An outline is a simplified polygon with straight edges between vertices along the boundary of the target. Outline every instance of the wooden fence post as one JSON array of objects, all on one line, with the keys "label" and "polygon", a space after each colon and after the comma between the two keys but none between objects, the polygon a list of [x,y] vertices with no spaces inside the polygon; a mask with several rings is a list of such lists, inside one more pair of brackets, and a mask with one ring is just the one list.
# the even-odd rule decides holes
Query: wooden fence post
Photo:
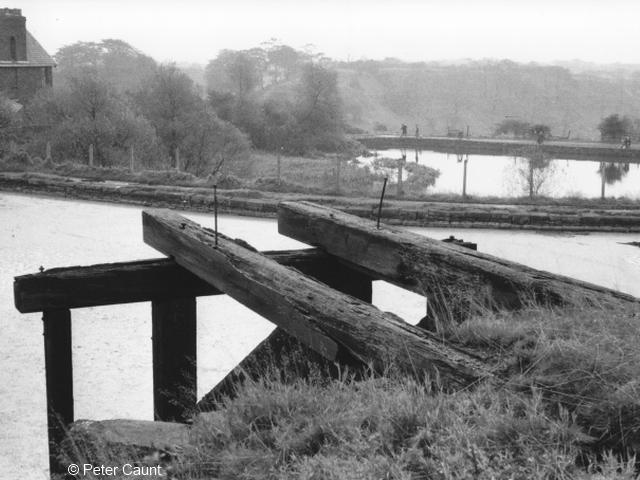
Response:
[{"label": "wooden fence post", "polygon": [[95,145],[91,144],[89,146],[89,166],[92,167],[94,166],[94,146]]},{"label": "wooden fence post", "polygon": [[51,153],[51,143],[48,141],[47,140],[45,154],[45,159],[46,161],[50,161],[52,160]]},{"label": "wooden fence post", "polygon": [[175,165],[176,171],[180,171],[180,154],[179,147],[176,147],[175,152]]},{"label": "wooden fence post", "polygon": [[341,161],[340,157],[336,157],[336,193],[340,193],[340,183],[341,165]]},{"label": "wooden fence post", "polygon": [[59,473],[59,466],[56,459],[58,445],[64,437],[66,427],[74,420],[71,327],[71,317],[69,309],[60,309],[58,310],[47,310],[43,312],[46,387],[49,451],[49,464],[51,473]]},{"label": "wooden fence post", "polygon": [[278,151],[277,158],[277,183],[280,184],[281,182],[281,152],[282,148]]},{"label": "wooden fence post", "polygon": [[133,172],[135,171],[135,164],[134,147],[132,144],[130,147],[130,171]]},{"label": "wooden fence post", "polygon": [[155,420],[185,422],[195,407],[197,399],[196,336],[196,297],[152,301],[152,333],[154,416]]}]

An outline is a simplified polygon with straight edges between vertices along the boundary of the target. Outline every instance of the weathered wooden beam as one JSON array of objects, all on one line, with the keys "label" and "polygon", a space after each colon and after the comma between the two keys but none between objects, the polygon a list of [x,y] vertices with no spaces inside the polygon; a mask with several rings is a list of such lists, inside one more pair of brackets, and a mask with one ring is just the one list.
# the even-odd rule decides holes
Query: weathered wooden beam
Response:
[{"label": "weathered wooden beam", "polygon": [[[217,408],[223,398],[235,396],[237,388],[248,378],[254,380],[275,374],[284,382],[292,379],[306,378],[311,374],[337,378],[343,371],[344,367],[349,367],[352,372],[364,370],[366,366],[359,362],[338,367],[307,346],[278,327],[217,384],[197,403],[198,411],[209,411]],[[337,290],[355,297],[365,302],[372,303],[372,282],[370,278],[335,261],[335,257],[329,257],[332,261],[315,263],[313,268],[307,269],[306,274]]]},{"label": "weathered wooden beam", "polygon": [[184,422],[189,419],[195,408],[197,400],[197,367],[196,358],[197,352],[196,297],[188,298],[173,298],[152,301],[152,339],[154,420],[173,422]]},{"label": "weathered wooden beam", "polygon": [[323,249],[328,253],[364,270],[371,275],[426,296],[438,315],[460,316],[475,308],[485,308],[489,305],[509,309],[518,308],[530,302],[558,305],[615,305],[637,303],[638,299],[624,293],[567,277],[535,269],[500,258],[388,226],[378,229],[373,222],[329,208],[306,202],[284,202],[279,205],[278,228],[281,234]]},{"label": "weathered wooden beam", "polygon": [[[43,272],[15,277],[14,284],[14,300],[16,308],[22,313],[40,312],[49,309],[88,307],[148,301],[156,299],[177,298],[193,296],[216,295],[221,292],[177,264],[173,260],[164,258],[130,262],[104,264],[50,269]],[[337,264],[337,260],[316,249],[265,252],[265,254],[276,261],[296,268],[304,272],[319,272],[328,271]]]},{"label": "weathered wooden beam", "polygon": [[71,318],[69,309],[47,310],[43,312],[44,344],[46,387],[48,432],[49,456],[50,472],[55,473],[60,473],[60,466],[57,461],[58,445],[64,437],[67,426],[74,421],[73,377],[72,372],[72,351]]},{"label": "weathered wooden beam", "polygon": [[165,254],[173,256],[178,263],[277,325],[329,360],[339,362],[344,357],[352,357],[380,371],[391,363],[403,371],[422,377],[426,374],[437,375],[447,389],[463,387],[492,375],[479,359],[468,352],[445,345],[440,338],[408,324],[395,315],[383,312],[365,302],[339,292],[294,270],[281,265],[258,253],[250,251],[227,239],[220,238],[217,246],[212,232],[173,212],[164,210],[143,211],[143,233],[144,241]]}]

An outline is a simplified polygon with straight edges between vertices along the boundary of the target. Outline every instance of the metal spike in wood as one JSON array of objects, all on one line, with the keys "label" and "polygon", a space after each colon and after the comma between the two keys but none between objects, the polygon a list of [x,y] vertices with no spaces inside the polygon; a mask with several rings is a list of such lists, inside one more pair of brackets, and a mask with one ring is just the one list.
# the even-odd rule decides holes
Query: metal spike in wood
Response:
[{"label": "metal spike in wood", "polygon": [[388,178],[386,177],[385,176],[381,194],[380,199],[377,218],[377,227],[379,230],[380,226],[381,212],[383,204],[383,202],[385,194],[386,186]]},{"label": "metal spike in wood", "polygon": [[445,389],[463,388],[482,379],[494,376],[476,356],[443,343],[442,339],[407,323],[395,315],[383,312],[370,304],[337,291],[294,270],[280,265],[257,252],[250,251],[221,235],[216,249],[214,233],[173,212],[165,210],[143,211],[143,237],[145,242],[165,254],[173,256],[177,263],[275,324],[329,360],[340,362],[342,358],[355,359],[381,372],[390,365],[421,379],[428,375],[432,378],[438,378]]}]

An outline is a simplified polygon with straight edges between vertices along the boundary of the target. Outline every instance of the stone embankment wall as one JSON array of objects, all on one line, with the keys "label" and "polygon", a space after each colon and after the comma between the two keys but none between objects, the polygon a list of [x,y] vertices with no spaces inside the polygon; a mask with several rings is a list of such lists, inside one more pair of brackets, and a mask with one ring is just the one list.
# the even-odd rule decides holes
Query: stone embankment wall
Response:
[{"label": "stone embankment wall", "polygon": [[[413,226],[578,231],[640,232],[640,209],[597,209],[547,205],[543,206],[525,205],[471,204],[436,202],[397,201],[385,201],[382,211],[382,221],[391,224]],[[214,203],[213,191],[209,188],[150,185],[82,181],[53,176],[16,173],[0,173],[0,190],[26,193],[50,195],[69,198],[162,207],[169,207],[197,211],[213,211]],[[261,198],[253,198],[245,191],[218,191],[219,212],[258,217],[276,217],[278,203],[283,200],[307,200],[325,204],[364,218],[377,219],[378,203],[375,199],[360,199],[344,197],[322,197],[293,194],[278,194],[265,192]]]}]

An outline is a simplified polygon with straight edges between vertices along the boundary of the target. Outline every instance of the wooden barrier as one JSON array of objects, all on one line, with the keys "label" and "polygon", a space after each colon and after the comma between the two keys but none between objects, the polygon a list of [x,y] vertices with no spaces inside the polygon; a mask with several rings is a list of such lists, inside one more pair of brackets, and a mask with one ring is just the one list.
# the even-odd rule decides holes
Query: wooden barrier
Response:
[{"label": "wooden barrier", "polygon": [[508,309],[519,308],[531,302],[553,305],[576,306],[590,305],[611,306],[640,301],[629,295],[589,283],[531,268],[527,266],[392,227],[377,228],[373,222],[329,208],[306,202],[286,202],[279,205],[278,228],[280,233],[319,248],[368,274],[426,296],[434,316],[444,321],[467,315],[475,309],[483,309],[489,306]]},{"label": "wooden barrier", "polygon": [[54,310],[45,310],[43,314],[45,367],[49,453],[49,461],[52,472],[56,466],[55,447],[64,437],[66,428],[74,419],[72,356],[71,317],[69,309],[58,309]]},{"label": "wooden barrier", "polygon": [[[174,260],[164,258],[148,260],[50,269],[40,273],[19,276],[14,279],[14,303],[21,313],[43,312],[48,423],[51,473],[59,470],[56,459],[56,449],[68,425],[74,421],[71,327],[71,309],[139,302],[152,302],[152,336],[154,399],[154,418],[184,421],[196,406],[196,330],[195,297],[224,293],[178,265]],[[265,252],[267,257],[335,285],[360,298],[371,298],[371,280],[368,276],[352,271],[334,258],[315,249],[289,251]]]},{"label": "wooden barrier", "polygon": [[176,262],[274,323],[330,361],[343,362],[359,361],[381,371],[391,363],[401,371],[423,378],[426,373],[439,377],[444,387],[449,389],[462,388],[492,375],[478,358],[466,351],[448,346],[439,338],[408,324],[395,315],[382,312],[376,308],[351,296],[340,293],[294,270],[283,266],[256,252],[251,251],[223,238],[216,242],[214,233],[175,213],[165,210],[143,211],[143,237],[145,242],[167,255],[172,255]]}]

